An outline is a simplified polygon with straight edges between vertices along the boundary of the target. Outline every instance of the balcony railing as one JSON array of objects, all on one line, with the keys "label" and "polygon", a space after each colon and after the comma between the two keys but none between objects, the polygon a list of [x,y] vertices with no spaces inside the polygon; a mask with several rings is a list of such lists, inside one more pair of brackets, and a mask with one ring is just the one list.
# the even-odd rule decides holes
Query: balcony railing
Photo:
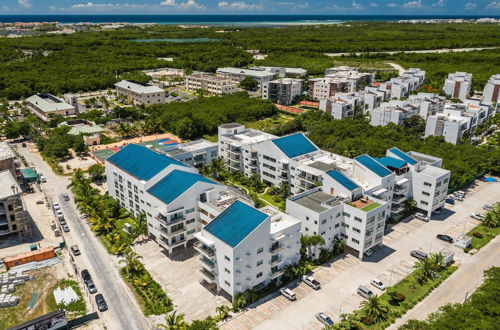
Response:
[{"label": "balcony railing", "polygon": [[272,254],[277,252],[283,249],[284,247],[284,245],[282,244],[277,244],[273,246],[272,245],[269,251],[271,254],[272,252]]},{"label": "balcony railing", "polygon": [[199,272],[202,276],[207,282],[212,283],[214,281],[216,276],[211,272],[202,267],[202,268],[199,269]]},{"label": "balcony railing", "polygon": [[160,214],[159,213],[156,217],[156,219],[160,220],[160,224],[167,228],[170,226],[185,220],[186,219],[184,216],[166,217]]},{"label": "balcony railing", "polygon": [[184,236],[184,238],[173,241],[170,245],[170,247],[175,247],[185,243],[186,242],[186,238]]},{"label": "balcony railing", "polygon": [[280,257],[274,260],[271,260],[270,263],[271,266],[274,266],[278,264],[282,261],[284,260]]},{"label": "balcony railing", "polygon": [[201,263],[202,263],[211,269],[214,269],[215,267],[215,262],[214,262],[205,256],[201,256],[199,259]]},{"label": "balcony railing", "polygon": [[391,207],[391,212],[394,213],[401,213],[404,209],[404,207],[402,206],[394,206],[396,207]]},{"label": "balcony railing", "polygon": [[275,278],[283,274],[284,272],[284,268],[279,268],[281,269],[277,269],[273,271],[271,271],[271,278]]},{"label": "balcony railing", "polygon": [[194,244],[194,248],[199,252],[204,255],[206,255],[210,257],[214,256],[215,253],[214,250],[208,247],[202,243],[201,242],[197,242]]}]

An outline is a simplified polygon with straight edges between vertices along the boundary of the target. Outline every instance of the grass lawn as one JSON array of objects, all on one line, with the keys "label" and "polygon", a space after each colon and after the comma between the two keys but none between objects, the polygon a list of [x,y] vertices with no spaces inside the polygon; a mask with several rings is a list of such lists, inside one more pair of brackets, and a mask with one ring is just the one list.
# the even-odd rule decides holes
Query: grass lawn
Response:
[{"label": "grass lawn", "polygon": [[273,200],[273,196],[270,195],[266,193],[267,194],[259,195],[259,198],[266,201],[271,204],[275,207],[281,210],[284,210],[285,208],[285,201],[277,202]]},{"label": "grass lawn", "polygon": [[285,123],[291,121],[294,117],[292,116],[280,113],[276,121],[274,117],[272,117],[264,119],[257,121],[244,123],[247,128],[251,128],[262,131],[266,132],[270,132],[277,126]]},{"label": "grass lawn", "polygon": [[376,203],[372,203],[360,209],[363,211],[367,212],[372,210],[380,206],[380,204]]},{"label": "grass lawn", "polygon": [[[468,236],[472,238],[472,248],[479,250],[500,233],[500,227],[489,229],[484,226],[485,225],[480,224],[467,233],[467,237]],[[474,232],[478,232],[482,234],[484,238],[478,238],[474,236],[473,235]]]}]

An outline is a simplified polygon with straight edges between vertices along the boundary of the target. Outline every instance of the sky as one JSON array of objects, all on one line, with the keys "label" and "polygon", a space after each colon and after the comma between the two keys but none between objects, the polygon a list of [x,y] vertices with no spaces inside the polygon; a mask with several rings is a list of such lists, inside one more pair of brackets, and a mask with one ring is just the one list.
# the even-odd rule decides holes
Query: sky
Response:
[{"label": "sky", "polygon": [[319,14],[324,15],[472,15],[495,16],[500,15],[500,0],[275,0],[135,0],[0,0],[0,15],[21,14],[71,14],[75,15],[94,14],[161,14],[166,15],[173,14],[217,14],[221,15],[226,14],[256,15],[260,14],[307,15]]}]

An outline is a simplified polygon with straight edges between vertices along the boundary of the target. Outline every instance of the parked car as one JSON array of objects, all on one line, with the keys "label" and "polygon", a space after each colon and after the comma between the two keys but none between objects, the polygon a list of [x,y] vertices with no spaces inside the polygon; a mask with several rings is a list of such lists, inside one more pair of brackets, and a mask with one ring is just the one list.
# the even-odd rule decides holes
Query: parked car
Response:
[{"label": "parked car", "polygon": [[81,254],[81,253],[77,245],[72,245],[70,249],[74,256],[77,256]]},{"label": "parked car", "polygon": [[66,225],[67,225],[67,224],[64,218],[62,219],[60,219],[59,222],[61,225],[61,226]]},{"label": "parked car", "polygon": [[484,206],[483,204],[483,209],[487,211],[491,211],[493,209],[493,205],[489,204],[485,204]]},{"label": "parked car", "polygon": [[415,214],[415,218],[416,218],[425,222],[429,222],[429,217],[428,217],[422,213],[417,213]]},{"label": "parked car", "polygon": [[462,195],[453,195],[453,199],[457,200],[458,201],[463,201],[464,199]]},{"label": "parked car", "polygon": [[91,280],[92,279],[90,274],[88,270],[86,269],[85,269],[81,271],[81,275],[84,282],[85,283],[89,280]]},{"label": "parked car", "polygon": [[22,142],[24,143],[21,144],[23,148],[27,146],[26,143]]},{"label": "parked car", "polygon": [[464,191],[458,190],[459,191],[455,191],[454,194],[458,195],[465,196],[466,193]]},{"label": "parked car", "polygon": [[378,279],[377,280],[376,278],[371,281],[371,285],[382,291],[384,291],[386,289],[384,284],[383,283],[383,282]]},{"label": "parked car", "polygon": [[291,301],[295,301],[296,300],[296,296],[291,289],[286,288],[282,288],[281,290],[280,288],[280,293],[284,296]]},{"label": "parked car", "polygon": [[102,312],[107,310],[108,308],[107,304],[102,294],[97,294],[95,297],[96,303],[98,307],[99,311],[101,311]]},{"label": "parked car", "polygon": [[44,201],[43,200],[39,200],[35,203],[38,204],[44,204]]},{"label": "parked car", "polygon": [[416,258],[420,260],[426,259],[427,257],[427,253],[424,252],[419,250],[412,250],[410,254],[411,256]]},{"label": "parked car", "polygon": [[484,216],[483,214],[478,213],[475,213],[471,214],[471,217],[477,220],[483,220]]},{"label": "parked car", "polygon": [[86,284],[88,289],[91,294],[96,293],[97,291],[97,289],[93,281],[94,280],[90,280],[86,281]]},{"label": "parked car", "polygon": [[67,224],[63,224],[65,225],[61,225],[63,231],[65,232],[69,232],[70,230]]},{"label": "parked car", "polygon": [[363,297],[367,299],[369,297],[374,295],[372,291],[368,288],[364,286],[360,285],[357,289],[357,294],[358,294]]},{"label": "parked car", "polygon": [[64,219],[64,215],[62,211],[61,210],[57,210],[56,213],[57,217],[59,220],[63,220]]},{"label": "parked car", "polygon": [[43,183],[47,182],[46,178],[42,175],[40,175],[39,178],[40,182]]},{"label": "parked car", "polygon": [[305,283],[311,287],[316,290],[319,290],[321,287],[320,283],[312,276],[310,276],[304,275],[302,279],[304,283]]},{"label": "parked car", "polygon": [[332,319],[325,314],[321,312],[321,313],[316,314],[316,319],[325,325],[333,325],[334,323]]},{"label": "parked car", "polygon": [[453,243],[454,242],[453,238],[447,235],[443,234],[439,234],[435,237],[441,240],[445,241],[449,243]]},{"label": "parked car", "polygon": [[369,249],[364,252],[365,256],[369,257],[373,254],[373,250],[371,249]]},{"label": "parked car", "polygon": [[60,210],[60,206],[59,203],[55,202],[53,204],[53,209],[56,210]]},{"label": "parked car", "polygon": [[454,205],[455,203],[455,199],[451,198],[446,198],[445,201],[446,203]]},{"label": "parked car", "polygon": [[63,194],[62,196],[65,201],[69,201],[70,199],[69,195],[67,194]]}]

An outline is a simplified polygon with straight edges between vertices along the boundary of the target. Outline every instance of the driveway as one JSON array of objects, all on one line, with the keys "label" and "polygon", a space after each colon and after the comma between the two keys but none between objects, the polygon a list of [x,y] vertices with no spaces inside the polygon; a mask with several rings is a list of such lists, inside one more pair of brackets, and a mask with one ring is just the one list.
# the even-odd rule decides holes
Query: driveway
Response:
[{"label": "driveway", "polygon": [[[363,300],[355,293],[358,285],[370,286],[370,281],[374,278],[378,278],[387,284],[393,285],[407,276],[412,270],[415,259],[409,256],[412,249],[421,249],[426,252],[438,252],[444,248],[452,249],[455,253],[455,260],[461,264],[469,263],[473,257],[453,246],[435,238],[437,233],[449,233],[455,237],[467,231],[478,223],[469,216],[471,212],[480,211],[482,204],[500,200],[499,184],[478,182],[477,186],[471,189],[464,201],[456,204],[426,223],[415,219],[397,224],[388,231],[384,238],[384,247],[362,262],[352,255],[346,255],[316,269],[314,275],[322,284],[322,289],[316,292],[302,283],[291,285],[299,300],[292,302],[276,294],[251,306],[247,312],[238,315],[221,326],[221,329],[320,329],[322,325],[315,319],[315,313],[324,312],[337,322],[341,313],[348,313],[359,308],[359,303]],[[485,253],[480,253],[475,260],[482,258]],[[382,293],[372,287],[377,294]]]}]

